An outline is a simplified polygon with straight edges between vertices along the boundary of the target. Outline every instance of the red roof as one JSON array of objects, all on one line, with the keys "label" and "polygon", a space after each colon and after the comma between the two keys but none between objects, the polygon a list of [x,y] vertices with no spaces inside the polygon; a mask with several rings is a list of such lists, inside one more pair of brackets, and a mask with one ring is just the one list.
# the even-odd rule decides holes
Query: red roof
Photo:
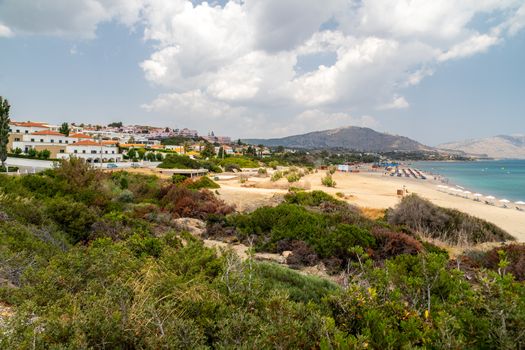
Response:
[{"label": "red roof", "polygon": [[92,139],[92,137],[88,135],[79,133],[75,133],[77,134],[72,134],[68,136],[72,138],[77,138]]},{"label": "red roof", "polygon": [[38,131],[30,134],[33,135],[43,135],[60,136],[66,136],[56,131],[48,130],[41,130],[43,131]]},{"label": "red roof", "polygon": [[89,140],[81,140],[83,141],[79,141],[71,145],[76,146],[100,146],[101,144],[95,141]]},{"label": "red roof", "polygon": [[12,122],[11,124],[16,126],[27,127],[35,127],[50,128],[46,125],[48,124],[37,122]]}]

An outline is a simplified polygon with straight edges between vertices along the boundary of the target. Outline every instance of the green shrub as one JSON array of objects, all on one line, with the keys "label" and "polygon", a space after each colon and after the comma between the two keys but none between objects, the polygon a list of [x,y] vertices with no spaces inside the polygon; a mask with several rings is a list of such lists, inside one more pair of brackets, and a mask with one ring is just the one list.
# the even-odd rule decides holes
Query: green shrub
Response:
[{"label": "green shrub", "polygon": [[336,186],[336,182],[335,182],[329,172],[328,174],[327,172],[326,176],[321,179],[322,184],[327,187],[334,187]]},{"label": "green shrub", "polygon": [[173,174],[172,177],[172,183],[177,184],[178,184],[182,183],[188,179],[188,176],[180,174]]},{"label": "green shrub", "polygon": [[220,185],[213,181],[213,180],[206,176],[203,176],[197,179],[198,180],[189,179],[185,181],[184,186],[189,189],[197,190],[204,189],[215,189],[220,188]]},{"label": "green shrub", "polygon": [[301,178],[299,174],[295,172],[293,172],[286,176],[288,183],[298,182],[300,179]]},{"label": "green shrub", "polygon": [[280,171],[276,171],[272,174],[271,179],[272,180],[270,181],[275,182],[281,179],[282,177],[283,179],[283,173]]},{"label": "green shrub", "polygon": [[323,203],[327,202],[337,204],[343,204],[343,203],[325,192],[316,190],[316,191],[307,192],[305,191],[291,191],[285,195],[285,199],[287,203],[303,205],[304,206],[319,206]]},{"label": "green shrub", "polygon": [[256,168],[260,167],[258,162],[246,157],[228,157],[219,161],[219,164],[224,167],[226,167],[229,165],[235,165],[240,168]]},{"label": "green shrub", "polygon": [[158,167],[165,169],[199,169],[201,166],[199,162],[187,156],[174,154],[171,154],[166,156],[162,162]]}]

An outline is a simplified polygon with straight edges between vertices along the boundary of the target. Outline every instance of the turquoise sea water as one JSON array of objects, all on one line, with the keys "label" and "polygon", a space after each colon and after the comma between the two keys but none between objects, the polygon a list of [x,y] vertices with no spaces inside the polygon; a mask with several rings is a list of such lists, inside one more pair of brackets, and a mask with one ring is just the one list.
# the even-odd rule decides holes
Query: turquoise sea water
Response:
[{"label": "turquoise sea water", "polygon": [[412,167],[420,169],[424,171],[439,174],[449,179],[450,184],[459,185],[468,189],[474,192],[479,192],[485,195],[492,195],[498,198],[505,198],[514,201],[525,201],[525,160],[498,160],[495,161],[455,162],[415,162],[411,164]]}]

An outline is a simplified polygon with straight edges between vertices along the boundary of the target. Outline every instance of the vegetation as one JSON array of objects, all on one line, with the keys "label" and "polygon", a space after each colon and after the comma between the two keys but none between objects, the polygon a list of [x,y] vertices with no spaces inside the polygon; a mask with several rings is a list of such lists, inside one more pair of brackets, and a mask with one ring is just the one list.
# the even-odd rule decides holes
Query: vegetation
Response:
[{"label": "vegetation", "polygon": [[197,169],[201,168],[201,164],[196,160],[192,159],[187,156],[174,154],[170,154],[165,157],[162,163],[158,166],[159,168],[170,169],[176,168],[177,169]]},{"label": "vegetation", "polygon": [[113,128],[121,128],[123,127],[123,123],[121,122],[113,122],[109,124],[108,123],[108,127]]},{"label": "vegetation", "polygon": [[239,168],[258,168],[260,164],[256,161],[248,157],[229,157],[222,159],[219,161],[219,165],[226,167],[230,165],[234,165],[238,167]]},{"label": "vegetation", "polygon": [[65,123],[62,123],[60,129],[59,127],[59,132],[64,135],[67,136],[69,136],[70,132],[70,128],[68,123],[67,122],[63,122]]},{"label": "vegetation", "polygon": [[321,182],[324,186],[329,187],[334,187],[336,186],[336,182],[334,181],[330,172],[328,172],[321,180]]},{"label": "vegetation", "polygon": [[3,168],[7,159],[7,154],[8,152],[7,145],[9,141],[9,132],[10,128],[9,125],[10,121],[9,114],[10,106],[7,100],[0,96],[0,163]]},{"label": "vegetation", "polygon": [[[291,348],[350,349],[356,348],[393,349],[405,348],[502,349],[525,347],[525,285],[523,281],[523,245],[514,244],[485,252],[469,252],[453,261],[440,249],[421,240],[414,230],[383,221],[367,219],[355,208],[323,192],[290,192],[283,203],[273,208],[262,207],[249,214],[239,214],[207,190],[193,190],[167,180],[119,171],[111,173],[96,171],[83,161],[74,158],[55,169],[16,178],[0,174],[0,305],[12,311],[11,316],[0,313],[0,349],[68,349]],[[298,268],[313,264],[335,275],[331,280],[300,274],[284,266],[256,261],[251,250],[244,261],[228,249],[219,254],[205,246],[200,239],[178,229],[174,219],[185,217],[206,220],[206,237],[235,236],[258,251],[292,251],[287,258],[288,265]]]},{"label": "vegetation", "polygon": [[438,207],[427,200],[421,198],[416,195],[411,195],[404,198],[396,208],[387,212],[388,222],[394,225],[404,225],[428,237],[455,245],[462,244],[471,245],[486,242],[500,242],[509,240],[513,240],[513,237],[495,225],[456,210]]},{"label": "vegetation", "polygon": [[219,185],[207,176],[202,176],[195,180],[191,179],[187,179],[183,184],[186,188],[195,190],[206,189],[215,189],[220,188],[220,185]]}]

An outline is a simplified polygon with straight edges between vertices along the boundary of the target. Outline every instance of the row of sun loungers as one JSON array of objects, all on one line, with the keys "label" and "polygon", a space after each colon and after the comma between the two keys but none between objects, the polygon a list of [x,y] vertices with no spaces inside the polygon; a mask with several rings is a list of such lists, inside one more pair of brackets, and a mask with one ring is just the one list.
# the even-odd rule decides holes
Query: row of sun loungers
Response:
[{"label": "row of sun loungers", "polygon": [[396,171],[390,174],[390,176],[395,177],[393,176],[410,178],[421,179],[426,180],[427,178],[423,173],[418,170],[409,168],[408,169],[402,168],[403,169],[396,168]]},{"label": "row of sun loungers", "polygon": [[[497,206],[494,197],[488,195],[487,199],[483,199],[483,196],[480,194],[476,194],[472,195],[469,191],[462,191],[458,189],[446,186],[440,185],[438,191],[459,197],[470,199],[477,202],[482,202],[487,205],[493,206]],[[509,200],[503,199],[499,201],[500,203],[499,207],[507,209],[515,209],[522,212],[525,212],[525,202],[517,202],[513,205]]]}]

